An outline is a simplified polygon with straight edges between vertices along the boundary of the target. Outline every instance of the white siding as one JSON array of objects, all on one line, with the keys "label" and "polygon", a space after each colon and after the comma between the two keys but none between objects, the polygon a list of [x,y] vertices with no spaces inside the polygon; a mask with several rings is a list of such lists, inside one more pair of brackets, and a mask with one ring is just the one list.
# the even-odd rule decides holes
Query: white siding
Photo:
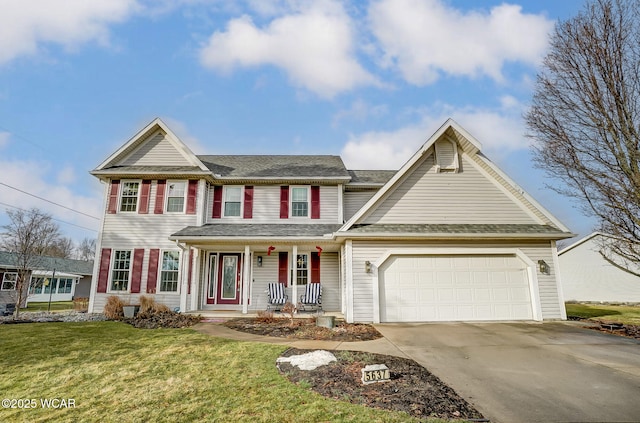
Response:
[{"label": "white siding", "polygon": [[434,155],[430,155],[410,173],[374,210],[362,219],[360,223],[438,223],[442,224],[451,223],[459,224],[492,223],[528,224],[539,223],[522,207],[475,167],[465,155],[461,156],[461,167],[458,173],[434,173]]},{"label": "white siding", "polygon": [[346,191],[344,194],[344,215],[345,221],[349,220],[360,208],[376,194],[377,190],[367,190],[365,191]]},{"label": "white siding", "polygon": [[121,161],[119,164],[128,166],[139,165],[146,165],[155,166],[159,165],[182,166],[189,166],[193,165],[173,146],[164,133],[158,132],[150,137],[135,150]]},{"label": "white siding", "polygon": [[353,243],[353,302],[354,306],[353,317],[355,322],[370,322],[374,321],[373,310],[373,275],[365,272],[365,261],[374,262],[391,249],[424,248],[476,248],[480,251],[489,248],[518,248],[535,263],[541,259],[545,260],[551,268],[549,276],[538,273],[538,281],[543,320],[562,318],[556,284],[555,270],[553,266],[551,243],[441,243],[407,242],[355,241]]}]

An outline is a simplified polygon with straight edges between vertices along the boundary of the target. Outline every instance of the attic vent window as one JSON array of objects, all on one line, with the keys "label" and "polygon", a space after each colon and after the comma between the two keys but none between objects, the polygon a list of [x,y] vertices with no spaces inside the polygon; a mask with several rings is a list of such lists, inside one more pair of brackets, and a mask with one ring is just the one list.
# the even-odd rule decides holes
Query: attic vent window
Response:
[{"label": "attic vent window", "polygon": [[440,140],[435,143],[436,166],[435,168],[437,173],[457,173],[459,170],[459,161],[456,143],[452,140]]}]

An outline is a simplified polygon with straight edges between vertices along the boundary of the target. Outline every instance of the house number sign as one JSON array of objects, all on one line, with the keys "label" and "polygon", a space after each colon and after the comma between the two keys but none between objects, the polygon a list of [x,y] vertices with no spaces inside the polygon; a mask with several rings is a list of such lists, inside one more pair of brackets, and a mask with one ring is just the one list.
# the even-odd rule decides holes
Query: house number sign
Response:
[{"label": "house number sign", "polygon": [[363,384],[367,384],[379,382],[390,381],[390,372],[387,366],[383,364],[376,364],[374,365],[368,365],[361,369],[362,373],[362,380]]}]

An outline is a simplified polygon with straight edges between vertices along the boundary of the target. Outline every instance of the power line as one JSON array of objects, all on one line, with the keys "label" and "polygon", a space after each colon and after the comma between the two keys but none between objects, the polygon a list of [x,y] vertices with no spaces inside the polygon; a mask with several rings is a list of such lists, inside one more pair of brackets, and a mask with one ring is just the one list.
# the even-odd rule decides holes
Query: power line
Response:
[{"label": "power line", "polygon": [[100,218],[81,212],[60,204],[44,198],[30,193],[2,182],[0,182],[0,185],[2,185],[20,192],[25,194],[58,206],[71,211],[85,216],[96,220],[100,220]]},{"label": "power line", "polygon": [[0,125],[0,128],[8,133],[14,138],[22,139],[24,141],[42,150],[47,152],[51,152],[52,151],[19,134],[12,131],[7,128]]},{"label": "power line", "polygon": [[[80,228],[94,232],[98,232],[97,230],[72,223],[58,219],[51,217],[51,219],[62,223]],[[29,211],[20,207],[0,202],[0,205],[2,205],[20,210],[27,212]]]}]

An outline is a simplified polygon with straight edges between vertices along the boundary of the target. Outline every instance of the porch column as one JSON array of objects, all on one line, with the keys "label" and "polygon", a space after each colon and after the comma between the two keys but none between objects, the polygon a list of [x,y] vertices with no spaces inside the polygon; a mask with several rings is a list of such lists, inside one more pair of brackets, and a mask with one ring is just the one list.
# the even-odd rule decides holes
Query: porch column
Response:
[{"label": "porch column", "polygon": [[291,263],[293,271],[292,272],[292,276],[291,280],[292,286],[292,296],[291,303],[295,306],[297,303],[296,298],[297,300],[297,254],[298,248],[297,250],[297,245],[293,245],[292,250],[292,258]]},{"label": "porch column", "polygon": [[198,301],[200,290],[200,282],[199,284],[201,273],[201,264],[200,249],[195,248],[194,251],[193,258],[195,261],[191,283],[191,293],[190,310],[193,311],[198,309]]},{"label": "porch column", "polygon": [[248,311],[248,302],[250,287],[250,276],[251,274],[250,269],[252,265],[252,260],[249,245],[246,244],[244,254],[243,279],[242,300],[242,313],[247,315]]},{"label": "porch column", "polygon": [[352,240],[347,240],[345,247],[345,262],[346,270],[345,268],[346,276],[346,307],[345,320],[349,323],[354,323],[353,296],[353,270],[352,255],[353,251]]},{"label": "porch column", "polygon": [[182,314],[187,310],[187,301],[188,281],[188,267],[189,255],[190,247],[183,247],[180,243],[176,244],[182,249],[181,253],[180,268],[181,276],[180,299],[179,307]]}]

